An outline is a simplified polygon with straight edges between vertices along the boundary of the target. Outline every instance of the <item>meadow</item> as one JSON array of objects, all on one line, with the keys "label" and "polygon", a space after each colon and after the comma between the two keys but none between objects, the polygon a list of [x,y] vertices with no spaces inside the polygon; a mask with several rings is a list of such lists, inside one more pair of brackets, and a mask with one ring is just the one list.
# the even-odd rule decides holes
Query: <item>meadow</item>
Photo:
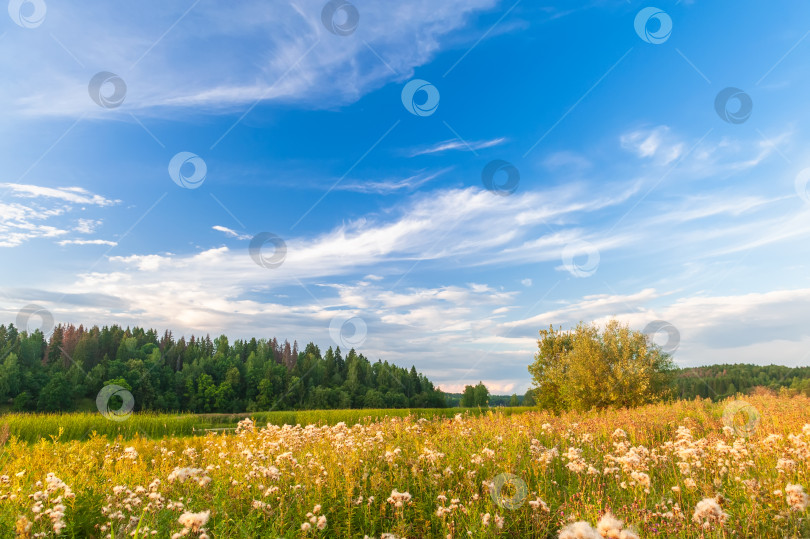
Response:
[{"label": "meadow", "polygon": [[[175,425],[168,416],[136,414],[115,426],[129,429],[112,439],[99,431],[84,436],[85,422],[99,421],[79,414],[60,416],[2,416],[0,435],[0,536],[5,537],[257,537],[536,537],[632,539],[638,537],[800,537],[810,535],[807,519],[810,447],[810,398],[759,394],[715,403],[700,399],[626,409],[560,414],[524,409],[507,415],[503,409],[475,413],[452,411],[368,411],[298,412],[296,416],[253,414],[253,420],[241,420],[236,430],[195,435],[197,425],[228,424],[234,418],[179,416]],[[58,434],[34,440],[34,436],[17,437],[17,432],[50,433],[56,424]],[[164,423],[164,437],[159,428],[142,435],[138,429]],[[58,420],[66,422],[59,436]]]}]

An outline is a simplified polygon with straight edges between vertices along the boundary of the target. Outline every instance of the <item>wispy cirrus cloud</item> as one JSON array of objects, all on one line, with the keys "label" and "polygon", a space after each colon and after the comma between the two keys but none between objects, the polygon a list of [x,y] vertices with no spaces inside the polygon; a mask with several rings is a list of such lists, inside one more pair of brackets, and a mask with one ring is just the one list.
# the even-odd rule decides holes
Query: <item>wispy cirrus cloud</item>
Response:
[{"label": "wispy cirrus cloud", "polygon": [[[358,6],[361,21],[351,38],[331,34],[321,21],[324,0],[300,0],[272,5],[256,0],[229,5],[198,1],[192,7],[152,4],[147,7],[121,5],[112,11],[103,1],[91,0],[80,8],[48,12],[50,32],[60,40],[32,41],[20,46],[26,53],[0,58],[0,69],[22,86],[9,95],[0,91],[0,101],[9,104],[7,111],[38,116],[79,116],[87,113],[97,118],[112,118],[88,98],[88,69],[76,69],[79,64],[112,70],[128,84],[123,110],[149,112],[152,116],[168,115],[179,109],[228,113],[258,101],[284,100],[320,109],[345,105],[393,80],[402,81],[440,52],[444,40],[467,25],[474,15],[496,7],[497,0],[450,0],[437,4],[428,0],[389,4],[364,2]],[[30,65],[38,65],[36,72],[29,70]]]},{"label": "wispy cirrus cloud", "polygon": [[365,193],[388,194],[400,191],[414,190],[449,172],[454,167],[447,167],[434,172],[428,173],[423,171],[411,176],[402,179],[380,180],[370,180],[365,182],[355,181],[344,184],[340,184],[335,188],[338,190]]},{"label": "wispy cirrus cloud", "polygon": [[212,229],[223,233],[228,237],[237,239],[242,240],[249,239],[252,237],[247,234],[241,234],[234,230],[224,226],[218,225],[213,225]]},{"label": "wispy cirrus cloud", "polygon": [[[75,206],[82,206],[78,211],[86,211],[85,206],[108,207],[118,204],[120,200],[113,200],[80,187],[46,187],[32,184],[0,183],[0,190],[6,191],[8,198],[17,198],[15,202],[0,202],[0,247],[16,247],[34,238],[56,238],[65,236],[72,231],[84,234],[93,233],[100,224],[100,220],[85,218],[78,219],[77,223],[72,225],[65,222],[67,214],[76,210]],[[114,244],[105,240],[61,240],[59,245]]]},{"label": "wispy cirrus cloud", "polygon": [[449,151],[455,150],[472,151],[484,149],[500,145],[508,140],[504,137],[480,141],[464,141],[459,138],[447,140],[426,148],[415,150],[410,155],[414,156],[443,153]]},{"label": "wispy cirrus cloud", "polygon": [[88,204],[100,206],[111,206],[120,203],[120,200],[112,200],[97,194],[92,193],[84,188],[75,186],[71,187],[48,187],[29,184],[9,183],[0,183],[0,188],[4,188],[11,191],[11,195],[27,198],[48,198],[55,199],[74,204]]},{"label": "wispy cirrus cloud", "polygon": [[78,239],[74,240],[61,240],[56,243],[61,246],[72,245],[97,245],[116,246],[117,242],[107,240],[99,239],[90,239],[86,240],[82,239]]}]

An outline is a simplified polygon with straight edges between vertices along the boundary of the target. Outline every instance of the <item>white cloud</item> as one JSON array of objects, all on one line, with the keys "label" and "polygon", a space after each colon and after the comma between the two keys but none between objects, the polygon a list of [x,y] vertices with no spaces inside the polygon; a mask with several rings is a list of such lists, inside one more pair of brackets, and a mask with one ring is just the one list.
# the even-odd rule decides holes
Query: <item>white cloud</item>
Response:
[{"label": "white cloud", "polygon": [[80,233],[85,234],[90,234],[94,232],[98,226],[102,224],[102,220],[87,219],[79,218],[77,224],[73,230]]},{"label": "white cloud", "polygon": [[[104,207],[116,204],[121,201],[112,200],[79,187],[62,187],[52,188],[28,184],[0,183],[0,190],[8,191],[8,198],[22,199],[26,202],[0,202],[0,247],[16,247],[32,239],[41,238],[55,238],[68,234],[70,228],[78,233],[91,234],[102,221],[82,218],[78,219],[78,224],[71,226],[66,223],[45,224],[47,222],[64,221],[64,216],[74,210],[73,204]],[[78,244],[83,240],[65,240],[59,243],[65,245],[73,243]]]},{"label": "white cloud", "polygon": [[61,246],[72,245],[99,245],[116,246],[117,242],[107,240],[97,239],[93,239],[89,240],[61,240],[56,243]]},{"label": "white cloud", "polygon": [[440,153],[452,150],[461,150],[465,151],[485,149],[505,143],[507,139],[503,137],[481,141],[464,141],[460,139],[451,139],[436,144],[430,147],[412,152],[411,156],[415,156]]},{"label": "white cloud", "polygon": [[8,183],[0,183],[0,188],[5,188],[12,191],[13,195],[26,198],[35,198],[39,197],[52,198],[75,204],[88,204],[102,206],[110,206],[120,203],[120,200],[110,200],[100,195],[94,194],[81,187],[59,187],[53,188],[28,184]]},{"label": "white cloud", "polygon": [[246,234],[241,234],[230,228],[224,226],[218,225],[214,225],[216,226],[212,226],[212,229],[223,233],[227,236],[232,238],[241,239],[239,240],[251,239],[251,236]]},{"label": "white cloud", "polygon": [[654,158],[663,165],[667,165],[673,162],[681,156],[686,148],[684,142],[676,141],[670,134],[670,128],[666,126],[660,126],[653,129],[639,129],[623,134],[620,138],[621,146],[626,149],[632,151],[642,158]]},{"label": "white cloud", "polygon": [[397,191],[406,190],[414,190],[451,170],[452,166],[432,173],[428,173],[422,172],[403,179],[386,180],[378,181],[371,180],[360,182],[356,181],[351,183],[339,184],[334,188],[337,190],[350,191],[362,193],[366,193],[389,194]]},{"label": "white cloud", "polygon": [[[440,3],[424,0],[401,3],[357,2],[361,22],[351,36],[332,35],[321,22],[324,0],[298,0],[294,2],[270,4],[257,0],[226,4],[199,2],[182,17],[187,7],[167,4],[122,5],[113,10],[103,2],[91,0],[83,9],[66,9],[49,15],[49,29],[69,53],[53,40],[19,43],[21,54],[5,56],[0,62],[3,72],[19,83],[11,90],[0,93],[3,102],[11,104],[9,111],[38,115],[117,117],[93,103],[88,96],[89,73],[105,69],[120,75],[128,87],[122,111],[146,111],[159,116],[164,108],[191,107],[213,111],[234,111],[261,100],[282,100],[322,108],[340,107],[392,81],[403,81],[412,76],[414,68],[432,60],[452,33],[465,27],[472,14],[495,7],[497,0],[450,0]],[[76,60],[88,66],[78,70]],[[469,35],[473,43],[480,35]]]}]

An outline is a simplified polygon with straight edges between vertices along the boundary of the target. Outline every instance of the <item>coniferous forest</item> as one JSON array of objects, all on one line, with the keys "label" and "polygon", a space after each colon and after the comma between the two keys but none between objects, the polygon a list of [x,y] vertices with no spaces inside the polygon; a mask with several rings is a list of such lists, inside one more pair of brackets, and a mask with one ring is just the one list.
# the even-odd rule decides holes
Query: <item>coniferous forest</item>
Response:
[{"label": "coniferous forest", "polygon": [[323,352],[312,342],[300,351],[297,342],[259,339],[228,341],[227,337],[175,339],[169,330],[161,336],[154,330],[121,328],[117,325],[87,328],[68,324],[57,326],[47,340],[39,330],[27,334],[9,324],[0,327],[0,410],[52,412],[94,408],[96,395],[106,384],[116,384],[129,390],[134,398],[135,410],[182,411],[197,413],[225,413],[301,409],[438,407],[445,407],[444,394],[413,367],[406,369],[379,360],[373,363],[353,349],[344,354],[339,347]]}]

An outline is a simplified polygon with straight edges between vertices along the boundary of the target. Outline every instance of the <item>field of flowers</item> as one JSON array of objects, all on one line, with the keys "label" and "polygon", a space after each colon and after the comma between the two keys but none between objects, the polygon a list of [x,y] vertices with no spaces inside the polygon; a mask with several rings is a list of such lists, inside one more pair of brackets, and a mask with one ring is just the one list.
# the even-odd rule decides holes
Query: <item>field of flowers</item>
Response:
[{"label": "field of flowers", "polygon": [[507,415],[497,412],[441,418],[395,417],[352,425],[264,426],[245,419],[235,433],[188,437],[109,439],[97,435],[86,441],[41,440],[32,445],[0,430],[0,537],[43,537],[283,537],[536,537],[632,539],[638,537],[809,537],[807,520],[810,448],[810,398],[762,395],[727,402],[692,401],[646,406],[642,408],[555,416],[541,411]]}]

